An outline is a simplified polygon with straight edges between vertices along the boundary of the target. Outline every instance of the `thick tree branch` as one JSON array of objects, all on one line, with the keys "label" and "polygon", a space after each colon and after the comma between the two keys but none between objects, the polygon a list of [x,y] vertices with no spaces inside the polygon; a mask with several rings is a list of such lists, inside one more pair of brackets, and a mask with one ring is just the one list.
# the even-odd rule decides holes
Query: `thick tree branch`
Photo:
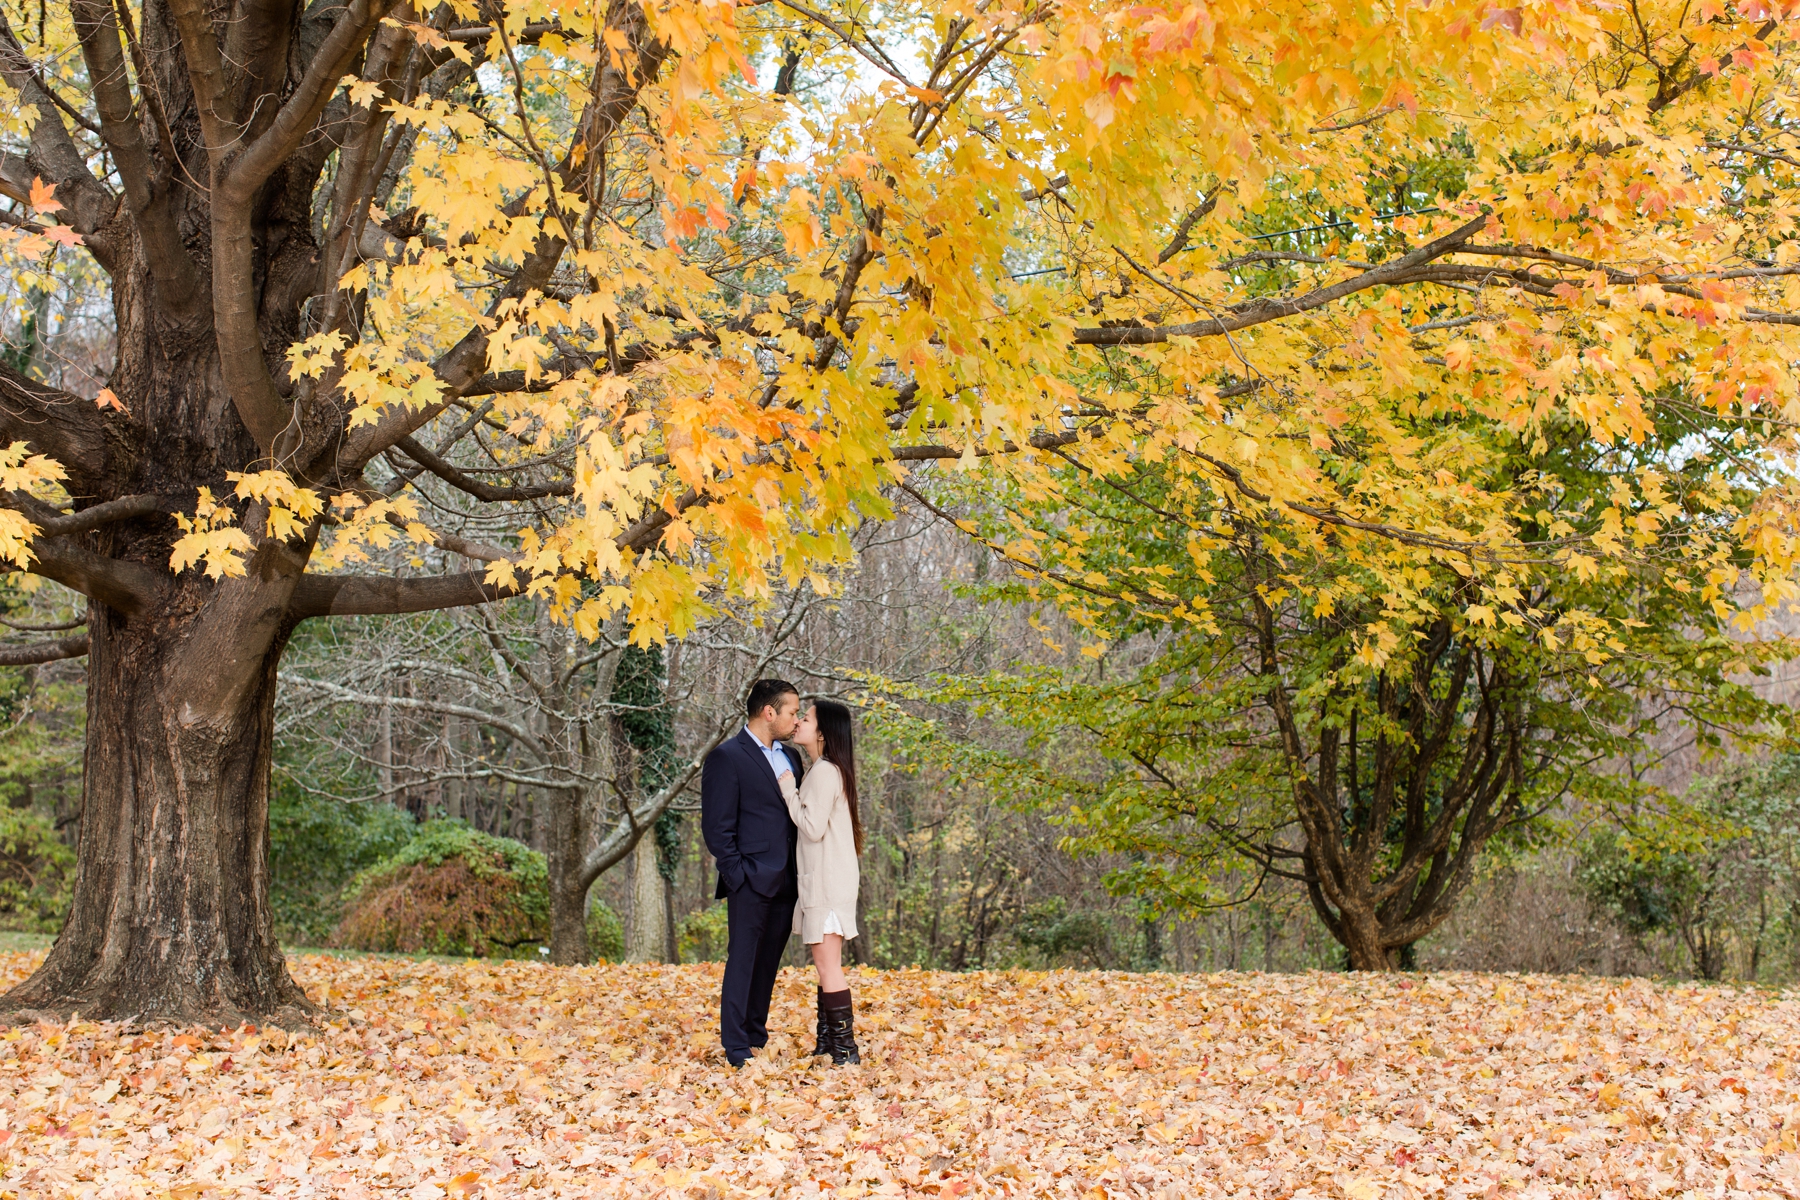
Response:
[{"label": "thick tree branch", "polygon": [[[653,39],[642,10],[631,4],[615,4],[608,14],[608,28],[623,33],[634,53],[630,59],[607,58],[598,74],[593,97],[582,113],[574,145],[555,170],[565,188],[579,191],[579,164],[592,160],[635,108],[642,90],[656,81],[669,52],[669,44]],[[357,473],[372,459],[430,422],[481,377],[486,367],[488,332],[478,324],[432,365],[443,390],[441,402],[419,408],[391,408],[376,422],[351,432],[336,451],[336,475],[347,476]],[[489,306],[488,315],[534,291],[543,291],[567,247],[564,239],[545,232]]]},{"label": "thick tree branch", "polygon": [[352,0],[317,50],[297,86],[280,107],[268,128],[233,162],[220,193],[228,202],[248,203],[255,190],[278,169],[317,122],[338,83],[350,67],[364,42],[393,5],[393,0]]},{"label": "thick tree branch", "polygon": [[[85,156],[62,123],[51,95],[39,83],[36,71],[10,27],[4,9],[0,7],[0,75],[17,94],[21,104],[36,108],[38,117],[32,126],[29,149],[23,161],[6,155],[6,170],[0,172],[5,193],[21,200],[36,176],[57,186],[57,199],[63,204],[71,227],[84,235],[94,232],[116,211],[117,199],[89,170]],[[89,246],[98,261],[110,272],[116,265],[103,247]]]},{"label": "thick tree branch", "polygon": [[33,452],[44,454],[61,464],[68,474],[68,490],[79,497],[103,494],[109,484],[112,454],[129,419],[121,414],[102,413],[91,400],[34,381],[0,361],[0,442],[26,441]]},{"label": "thick tree branch", "polygon": [[[1672,80],[1666,77],[1659,80],[1657,93],[1650,101],[1648,109],[1653,115],[1715,76],[1696,68],[1679,80]],[[1778,28],[1779,22],[1774,19],[1768,19],[1758,28],[1753,36],[1756,41],[1763,42]],[[1720,61],[1727,61],[1733,56],[1721,54]],[[1738,50],[1747,48],[1741,45]],[[1674,65],[1679,68],[1679,61]]]},{"label": "thick tree branch", "polygon": [[485,580],[485,571],[471,571],[445,576],[405,579],[360,575],[303,575],[296,585],[288,612],[296,619],[341,615],[388,615],[427,611],[489,603],[519,594],[519,587],[489,584]]},{"label": "thick tree branch", "polygon": [[182,241],[166,180],[158,178],[136,109],[113,7],[104,0],[72,0],[71,9],[101,121],[100,131],[114,159],[127,205],[145,251],[145,258],[157,286],[159,300],[168,315],[184,320],[194,315],[201,297],[199,274]]},{"label": "thick tree branch", "polygon": [[[78,125],[89,132],[97,135],[101,133],[100,127],[51,88],[49,82],[27,58],[26,65],[41,92],[50,98],[54,105]],[[4,15],[0,13],[0,20],[4,20]]]},{"label": "thick tree branch", "polygon": [[[325,300],[317,317],[319,330],[337,329],[353,318],[353,295],[336,284],[360,260],[392,258],[403,239],[368,221],[369,208],[381,184],[383,154],[392,144],[384,142],[391,102],[412,103],[418,78],[418,47],[409,29],[389,25],[370,38],[361,80],[381,86],[381,98],[365,105],[347,106],[337,169],[333,186],[315,293]],[[387,242],[394,239],[396,250],[390,251]]]},{"label": "thick tree branch", "polygon": [[210,158],[215,167],[236,142],[236,115],[225,106],[226,91],[221,51],[215,35],[209,6],[202,0],[170,0],[169,10],[179,32],[183,56]]},{"label": "thick tree branch", "polygon": [[14,667],[39,664],[83,656],[88,653],[89,637],[85,634],[53,641],[13,647],[0,647],[0,666]]},{"label": "thick tree branch", "polygon": [[676,517],[690,508],[705,503],[707,494],[690,489],[677,498],[669,508],[660,508],[647,515],[615,537],[615,543],[619,548],[640,551],[648,549],[659,539],[663,530]]},{"label": "thick tree branch", "polygon": [[168,582],[169,576],[143,564],[103,556],[67,538],[37,538],[32,546],[31,572],[54,580],[129,617],[140,617],[150,610]]}]

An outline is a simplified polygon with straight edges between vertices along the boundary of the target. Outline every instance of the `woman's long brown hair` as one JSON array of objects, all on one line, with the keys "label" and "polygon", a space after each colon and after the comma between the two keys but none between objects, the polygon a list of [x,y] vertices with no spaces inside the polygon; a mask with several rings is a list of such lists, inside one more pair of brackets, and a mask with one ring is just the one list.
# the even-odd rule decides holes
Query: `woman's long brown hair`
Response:
[{"label": "woman's long brown hair", "polygon": [[822,699],[814,702],[814,710],[823,746],[822,758],[839,769],[848,803],[856,851],[859,856],[863,853],[864,841],[858,802],[854,753],[853,718],[849,707],[836,702]]}]

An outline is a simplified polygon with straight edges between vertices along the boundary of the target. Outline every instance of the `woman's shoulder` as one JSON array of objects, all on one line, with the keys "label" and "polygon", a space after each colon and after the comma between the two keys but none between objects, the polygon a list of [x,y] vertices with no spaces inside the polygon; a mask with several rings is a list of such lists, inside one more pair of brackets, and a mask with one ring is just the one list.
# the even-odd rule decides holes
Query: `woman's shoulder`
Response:
[{"label": "woman's shoulder", "polygon": [[808,778],[815,777],[833,782],[841,781],[842,773],[838,766],[828,760],[822,758],[813,762],[807,773]]}]

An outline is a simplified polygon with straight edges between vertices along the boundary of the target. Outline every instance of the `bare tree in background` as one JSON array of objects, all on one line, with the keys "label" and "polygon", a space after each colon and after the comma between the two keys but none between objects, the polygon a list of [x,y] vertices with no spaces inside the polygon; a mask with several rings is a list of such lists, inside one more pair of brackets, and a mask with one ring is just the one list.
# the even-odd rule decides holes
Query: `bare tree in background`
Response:
[{"label": "bare tree in background", "polygon": [[[818,599],[802,589],[779,597],[758,623],[735,612],[710,621],[671,648],[660,703],[670,709],[681,735],[675,760],[652,777],[619,725],[646,706],[625,703],[614,686],[623,660],[634,651],[615,628],[591,644],[551,618],[546,605],[531,599],[409,622],[345,623],[315,644],[296,645],[282,673],[283,697],[278,713],[286,738],[327,754],[359,760],[381,781],[375,793],[345,799],[399,801],[419,815],[438,811],[506,836],[523,836],[546,853],[550,875],[552,961],[575,964],[589,958],[585,914],[588,891],[601,874],[637,852],[640,905],[633,922],[639,958],[662,958],[669,915],[650,832],[670,805],[693,806],[685,797],[707,753],[742,722],[746,684],[779,657]],[[743,671],[720,671],[722,656],[744,663]],[[302,764],[296,780],[329,774]]]}]

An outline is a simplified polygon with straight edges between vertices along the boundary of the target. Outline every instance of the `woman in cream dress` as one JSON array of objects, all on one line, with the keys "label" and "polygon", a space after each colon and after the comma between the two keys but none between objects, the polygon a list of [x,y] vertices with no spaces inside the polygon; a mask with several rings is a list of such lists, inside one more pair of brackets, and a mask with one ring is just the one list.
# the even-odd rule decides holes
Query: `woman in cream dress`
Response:
[{"label": "woman in cream dress", "polygon": [[862,833],[857,803],[852,716],[847,706],[819,699],[803,717],[792,739],[813,762],[796,791],[789,773],[779,777],[791,817],[798,828],[797,863],[799,896],[793,926],[810,950],[819,976],[816,1055],[830,1054],[834,1064],[861,1063],[854,1036],[852,999],[841,963],[844,942],[857,936],[856,918]]}]

